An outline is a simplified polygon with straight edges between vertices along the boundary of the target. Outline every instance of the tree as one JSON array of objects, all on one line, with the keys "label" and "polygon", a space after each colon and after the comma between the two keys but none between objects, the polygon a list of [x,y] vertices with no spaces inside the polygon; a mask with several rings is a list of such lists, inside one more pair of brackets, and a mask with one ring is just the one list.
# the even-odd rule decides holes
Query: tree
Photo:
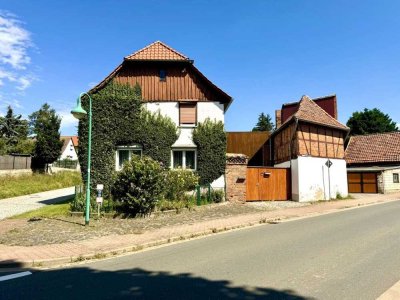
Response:
[{"label": "tree", "polygon": [[6,115],[4,117],[0,117],[0,138],[4,139],[5,144],[9,147],[14,146],[20,141],[27,139],[28,131],[28,122],[23,119],[21,115],[15,115],[11,106],[8,106]]},{"label": "tree", "polygon": [[399,130],[396,125],[396,123],[392,121],[388,114],[384,114],[383,112],[376,108],[370,110],[365,108],[363,111],[358,112],[354,112],[347,122],[346,124],[350,129],[350,135],[362,135],[372,133],[379,133],[397,131]]},{"label": "tree", "polygon": [[56,113],[54,109],[51,109],[49,105],[46,102],[40,109],[29,116],[30,122],[31,130],[36,136],[36,141],[33,158],[33,164],[36,169],[45,169],[47,172],[47,167],[49,163],[53,163],[60,155],[62,144],[60,140],[60,131],[61,118]]},{"label": "tree", "polygon": [[274,127],[274,125],[271,118],[269,114],[265,115],[263,112],[259,115],[258,120],[258,121],[256,125],[252,130],[253,131],[272,131]]}]

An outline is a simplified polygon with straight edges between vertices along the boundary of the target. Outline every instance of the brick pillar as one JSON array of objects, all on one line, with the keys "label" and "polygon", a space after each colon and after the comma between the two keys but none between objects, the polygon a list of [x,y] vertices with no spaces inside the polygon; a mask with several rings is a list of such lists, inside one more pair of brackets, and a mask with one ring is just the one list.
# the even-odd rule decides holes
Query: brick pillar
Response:
[{"label": "brick pillar", "polygon": [[226,175],[226,201],[246,201],[246,177],[248,158],[245,154],[237,154],[227,153],[226,168],[225,177]]}]

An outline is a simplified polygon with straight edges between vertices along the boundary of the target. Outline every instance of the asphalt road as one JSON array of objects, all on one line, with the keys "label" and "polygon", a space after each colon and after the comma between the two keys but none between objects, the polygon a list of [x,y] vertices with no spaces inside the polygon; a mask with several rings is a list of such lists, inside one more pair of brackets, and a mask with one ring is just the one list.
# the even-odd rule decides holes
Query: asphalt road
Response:
[{"label": "asphalt road", "polygon": [[0,282],[0,299],[111,299],[116,298],[139,299],[354,299],[375,299],[400,279],[400,201],[390,203],[371,206],[315,217],[273,225],[269,224],[221,234],[116,258],[79,265],[69,268],[40,271],[32,271],[32,275],[16,279]]}]

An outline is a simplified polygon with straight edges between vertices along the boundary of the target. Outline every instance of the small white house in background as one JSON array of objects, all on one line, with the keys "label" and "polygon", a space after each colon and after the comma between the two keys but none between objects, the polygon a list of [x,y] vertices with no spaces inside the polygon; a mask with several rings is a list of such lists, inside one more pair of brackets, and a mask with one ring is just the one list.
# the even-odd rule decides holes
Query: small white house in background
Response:
[{"label": "small white house in background", "polygon": [[[192,133],[198,122],[203,122],[206,118],[224,122],[224,115],[232,101],[232,98],[206,78],[194,65],[193,60],[175,50],[161,42],[157,41],[138,51],[125,57],[123,62],[107,77],[91,90],[95,92],[101,90],[111,79],[118,83],[134,85],[139,84],[142,91],[142,100],[146,109],[154,113],[158,111],[161,115],[170,117],[179,129],[180,135],[171,148],[170,167],[194,170],[198,169],[197,148],[192,139]],[[121,145],[116,148],[115,159],[115,169],[120,170],[124,161],[129,160],[132,154],[142,154],[141,145]],[[224,175],[212,183],[213,188],[223,188],[225,184]]]},{"label": "small white house in background", "polygon": [[78,159],[77,153],[78,145],[78,137],[76,136],[62,136],[59,138],[63,141],[63,145],[61,150],[61,154],[59,160],[72,160],[77,161]]}]

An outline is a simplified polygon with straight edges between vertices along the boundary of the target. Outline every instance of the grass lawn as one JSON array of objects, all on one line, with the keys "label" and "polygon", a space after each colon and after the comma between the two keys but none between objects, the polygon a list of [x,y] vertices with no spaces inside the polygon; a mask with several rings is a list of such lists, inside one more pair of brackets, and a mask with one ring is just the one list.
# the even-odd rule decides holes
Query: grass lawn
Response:
[{"label": "grass lawn", "polygon": [[39,209],[31,211],[18,215],[11,217],[11,219],[28,219],[36,217],[39,218],[50,218],[55,217],[66,216],[69,214],[70,208],[70,203],[73,199],[73,197],[70,198],[58,203],[47,205]]},{"label": "grass lawn", "polygon": [[69,171],[67,172],[62,172],[51,175],[45,174],[22,175],[20,176],[8,176],[0,177],[0,199],[8,198],[18,196],[52,190],[73,186],[81,183],[81,174],[78,172],[73,172]]}]

